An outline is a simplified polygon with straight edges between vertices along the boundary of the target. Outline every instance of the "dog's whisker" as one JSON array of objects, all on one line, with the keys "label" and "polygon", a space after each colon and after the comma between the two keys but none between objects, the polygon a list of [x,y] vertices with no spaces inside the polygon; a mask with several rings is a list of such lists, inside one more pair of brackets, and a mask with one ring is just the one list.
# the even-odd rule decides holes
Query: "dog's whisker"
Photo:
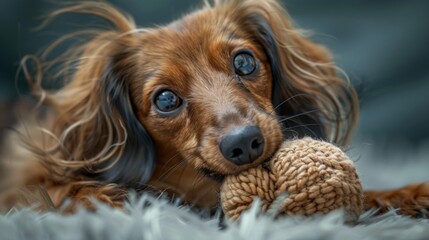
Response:
[{"label": "dog's whisker", "polygon": [[192,189],[196,189],[195,188],[197,184],[198,183],[204,179],[206,177],[202,174],[198,175],[195,175],[193,180],[192,183]]},{"label": "dog's whisker", "polygon": [[[182,169],[181,167],[181,171],[178,175],[178,182],[181,182],[182,180],[183,175],[186,169],[184,166]],[[182,163],[185,163],[185,164],[184,164],[181,166],[186,165],[186,163],[186,162],[187,161],[182,161]]]},{"label": "dog's whisker", "polygon": [[158,177],[157,176],[157,180],[161,180],[161,181],[168,178],[169,177],[176,171],[185,165],[186,165],[186,160],[181,160],[174,164],[171,167],[165,171]]},{"label": "dog's whisker", "polygon": [[[283,129],[285,130],[291,130],[297,128],[305,127],[314,126],[322,126],[319,124],[302,124],[300,125],[293,126],[291,127],[287,127]],[[309,131],[311,130],[309,129],[308,129]]]},{"label": "dog's whisker", "polygon": [[[302,127],[310,132],[313,137],[318,136],[311,128],[308,127],[311,126],[322,126],[319,124],[306,124],[299,121],[297,120],[291,119],[289,120],[297,124],[296,126],[289,127],[285,127],[287,128],[283,130],[287,130],[296,129]],[[297,136],[301,135],[298,133],[303,131],[292,130],[297,133]]]},{"label": "dog's whisker", "polygon": [[270,114],[276,113],[275,112],[276,110],[284,104],[298,97],[305,96],[310,96],[309,94],[301,93],[300,94],[296,94],[286,99],[280,103],[276,106],[274,107],[273,111],[270,112]]},{"label": "dog's whisker", "polygon": [[287,117],[284,117],[280,118],[279,124],[280,123],[284,123],[282,122],[288,121],[297,117],[312,113],[322,111],[319,109],[314,109],[312,110],[311,110],[300,113]]},{"label": "dog's whisker", "polygon": [[[171,161],[175,160],[176,158],[180,157],[180,153],[176,153],[165,162],[164,165],[167,166],[169,165]],[[193,150],[197,148],[198,147],[192,147],[190,148],[182,150],[184,151],[184,152]],[[170,172],[170,169],[175,168],[175,165],[174,165],[171,167],[167,170],[166,169],[166,174],[169,170]],[[185,163],[188,161],[185,159],[180,160],[181,163]],[[159,178],[163,177],[163,176],[162,174]],[[162,170],[163,168],[160,169],[163,171],[165,170]]]},{"label": "dog's whisker", "polygon": [[167,193],[175,192],[176,193],[180,193],[181,191],[177,186],[173,185],[172,184],[157,180],[153,180],[153,184],[148,183],[143,187],[141,191],[148,191],[159,194],[159,196],[160,198],[162,194]]},{"label": "dog's whisker", "polygon": [[[158,177],[157,180],[161,180],[161,181],[167,178],[181,167],[186,166],[187,162],[187,159],[180,159],[182,160],[178,161],[166,170],[162,170],[163,174]],[[165,165],[168,166],[169,163],[180,156],[179,152],[171,157],[166,161]],[[195,149],[197,147],[194,147],[186,149],[183,151],[190,151]]]}]

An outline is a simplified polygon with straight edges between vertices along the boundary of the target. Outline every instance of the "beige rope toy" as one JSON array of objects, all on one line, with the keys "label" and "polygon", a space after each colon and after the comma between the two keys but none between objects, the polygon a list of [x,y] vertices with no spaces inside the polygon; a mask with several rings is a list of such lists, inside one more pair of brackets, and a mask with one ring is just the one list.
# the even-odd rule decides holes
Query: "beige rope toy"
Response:
[{"label": "beige rope toy", "polygon": [[329,143],[308,138],[285,141],[278,151],[267,164],[267,166],[260,166],[244,171],[237,175],[226,177],[221,189],[221,203],[226,216],[232,219],[238,219],[243,211],[249,209],[254,199],[258,197],[262,200],[262,211],[276,211],[281,215],[303,215],[308,216],[318,213],[327,213],[335,209],[344,208],[347,221],[353,221],[357,219],[362,210],[363,202],[363,191],[357,174],[352,161],[337,147]]}]

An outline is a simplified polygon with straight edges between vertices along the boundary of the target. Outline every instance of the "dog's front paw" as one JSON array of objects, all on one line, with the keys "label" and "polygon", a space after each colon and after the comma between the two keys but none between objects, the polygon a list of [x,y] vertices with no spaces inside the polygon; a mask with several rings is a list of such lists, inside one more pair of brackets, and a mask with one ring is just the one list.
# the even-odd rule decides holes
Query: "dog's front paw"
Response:
[{"label": "dog's front paw", "polygon": [[365,191],[365,201],[364,209],[367,210],[375,208],[379,209],[379,213],[384,213],[391,209],[398,209],[398,213],[402,215],[408,215],[417,218],[429,218],[429,182],[424,182],[426,183],[413,184],[397,189],[390,190],[384,191]]}]

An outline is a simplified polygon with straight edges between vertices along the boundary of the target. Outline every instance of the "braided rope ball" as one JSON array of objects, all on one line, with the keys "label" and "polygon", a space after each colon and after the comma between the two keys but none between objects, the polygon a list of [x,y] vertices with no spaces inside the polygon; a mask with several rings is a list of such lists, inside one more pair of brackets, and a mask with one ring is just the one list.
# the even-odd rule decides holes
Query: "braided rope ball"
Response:
[{"label": "braided rope ball", "polygon": [[250,208],[253,201],[258,196],[262,201],[262,211],[266,212],[272,209],[281,215],[303,215],[308,216],[318,213],[327,213],[335,209],[341,208],[345,210],[346,221],[355,221],[361,212],[363,205],[363,195],[361,184],[352,161],[337,147],[329,143],[307,138],[285,141],[277,152],[266,165],[252,168],[235,175],[226,177],[221,189],[221,203],[226,216],[232,219],[239,219],[242,212]]}]

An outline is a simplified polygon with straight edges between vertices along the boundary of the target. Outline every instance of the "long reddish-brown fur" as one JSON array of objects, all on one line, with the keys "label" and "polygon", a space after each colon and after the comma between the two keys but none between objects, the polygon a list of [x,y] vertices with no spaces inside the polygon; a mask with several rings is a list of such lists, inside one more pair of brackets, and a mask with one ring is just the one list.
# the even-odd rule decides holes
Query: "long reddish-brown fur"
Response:
[{"label": "long reddish-brown fur", "polygon": [[[294,26],[282,6],[276,0],[216,0],[212,3],[206,2],[202,8],[168,25],[155,28],[138,28],[132,19],[106,2],[79,2],[54,12],[49,16],[50,20],[64,13],[81,13],[99,16],[111,24],[110,30],[92,29],[64,36],[54,43],[39,57],[29,55],[22,60],[22,70],[38,103],[33,120],[27,119],[7,138],[3,160],[2,200],[4,209],[13,205],[39,202],[42,209],[57,209],[67,198],[90,207],[90,196],[115,206],[121,206],[129,188],[138,191],[165,191],[191,204],[212,207],[218,202],[219,181],[212,180],[257,165],[274,153],[284,139],[309,135],[342,145],[347,143],[357,122],[359,107],[357,96],[351,84],[339,76],[342,72],[334,64],[328,51],[323,47],[310,41]],[[263,136],[263,151],[252,163],[239,165],[225,159],[219,149],[220,140],[236,128],[248,125],[257,126]],[[173,91],[180,100],[174,113],[158,111],[155,98],[159,92],[166,89]],[[257,67],[250,75],[239,75],[234,69],[233,60],[241,51],[254,56]],[[77,36],[84,38],[83,42],[54,59],[50,59],[50,52],[64,41]],[[59,87],[45,90],[44,85],[51,83]]]}]

